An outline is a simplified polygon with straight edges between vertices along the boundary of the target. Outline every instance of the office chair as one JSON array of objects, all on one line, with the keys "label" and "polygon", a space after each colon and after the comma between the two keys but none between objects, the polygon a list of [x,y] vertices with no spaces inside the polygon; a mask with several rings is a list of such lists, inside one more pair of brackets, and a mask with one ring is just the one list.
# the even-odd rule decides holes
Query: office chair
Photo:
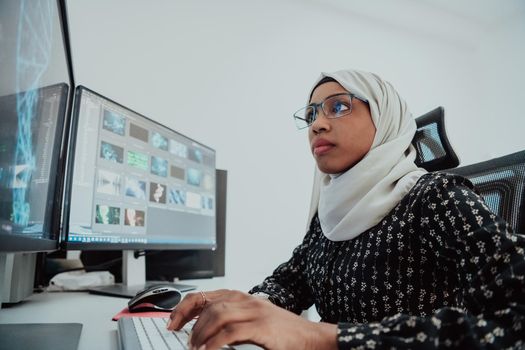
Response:
[{"label": "office chair", "polygon": [[415,162],[417,166],[421,167],[429,171],[434,171],[447,169],[459,166],[459,160],[451,146],[447,137],[444,125],[444,108],[440,106],[416,119],[417,130],[412,143],[417,150],[417,154]]},{"label": "office chair", "polygon": [[467,166],[457,168],[459,160],[448,140],[444,126],[444,108],[440,106],[416,119],[417,130],[412,143],[417,151],[415,164],[429,171],[444,171],[466,177],[472,182],[491,210],[510,224],[514,231],[520,234],[525,234],[525,150],[498,158]]},{"label": "office chair", "polygon": [[470,179],[484,199],[488,207],[496,214],[508,222],[516,233],[525,234],[525,150],[472,165],[447,170],[448,172],[460,175]]}]

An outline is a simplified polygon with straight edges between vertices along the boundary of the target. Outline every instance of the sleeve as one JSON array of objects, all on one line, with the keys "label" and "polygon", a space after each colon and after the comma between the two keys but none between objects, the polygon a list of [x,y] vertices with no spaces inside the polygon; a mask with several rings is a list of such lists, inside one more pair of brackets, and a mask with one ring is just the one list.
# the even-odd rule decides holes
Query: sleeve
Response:
[{"label": "sleeve", "polygon": [[268,295],[268,300],[274,304],[292,312],[298,314],[307,309],[313,304],[313,298],[307,283],[307,278],[305,270],[309,248],[312,241],[312,226],[306,235],[302,243],[295,248],[291,258],[286,262],[281,264],[274,270],[272,275],[268,277],[260,284],[256,286],[249,291],[250,294],[263,293]]},{"label": "sleeve", "polygon": [[468,187],[472,186],[468,180],[453,176],[443,176],[424,196],[421,207],[421,233],[428,236],[434,247],[433,251],[439,262],[439,266],[453,266],[460,289],[458,307],[444,307],[427,317],[421,317],[399,314],[376,323],[364,324],[338,324],[338,344],[340,349],[368,348],[383,349],[410,349],[453,348],[469,349],[506,348],[516,349],[525,347],[525,257],[524,253],[525,239],[513,233],[505,222],[490,211],[481,198]]}]

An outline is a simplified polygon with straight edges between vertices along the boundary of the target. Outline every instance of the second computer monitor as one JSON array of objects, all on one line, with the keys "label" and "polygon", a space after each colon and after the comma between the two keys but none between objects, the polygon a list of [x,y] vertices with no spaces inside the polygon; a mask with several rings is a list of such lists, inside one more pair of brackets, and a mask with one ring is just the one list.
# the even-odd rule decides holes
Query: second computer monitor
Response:
[{"label": "second computer monitor", "polygon": [[208,147],[176,132],[80,85],[76,90],[73,120],[72,162],[69,167],[69,188],[70,196],[65,211],[69,218],[68,232],[66,243],[68,249],[212,249],[216,246],[216,197],[215,151]]}]

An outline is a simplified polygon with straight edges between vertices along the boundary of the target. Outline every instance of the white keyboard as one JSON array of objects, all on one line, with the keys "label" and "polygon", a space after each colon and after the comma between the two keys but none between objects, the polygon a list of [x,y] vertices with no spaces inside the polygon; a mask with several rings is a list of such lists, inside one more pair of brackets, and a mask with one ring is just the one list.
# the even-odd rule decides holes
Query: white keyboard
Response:
[{"label": "white keyboard", "polygon": [[[120,349],[125,350],[159,350],[163,349],[170,350],[185,350],[189,349],[187,343],[189,334],[196,320],[194,320],[185,325],[180,331],[167,331],[166,326],[169,318],[125,317],[118,320],[119,344]],[[226,346],[221,349],[262,349],[253,345],[237,345],[233,347]]]}]

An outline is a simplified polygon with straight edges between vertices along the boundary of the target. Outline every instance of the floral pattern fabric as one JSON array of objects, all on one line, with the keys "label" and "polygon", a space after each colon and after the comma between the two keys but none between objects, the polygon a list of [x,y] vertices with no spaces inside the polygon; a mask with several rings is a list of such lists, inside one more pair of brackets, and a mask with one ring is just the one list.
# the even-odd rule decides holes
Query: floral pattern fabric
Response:
[{"label": "floral pattern fabric", "polygon": [[271,302],[298,314],[314,304],[323,322],[338,323],[338,344],[340,349],[405,349],[450,348],[472,349],[499,348],[525,349],[525,239],[513,233],[507,223],[492,213],[467,179],[454,175],[442,173],[430,173],[423,176],[413,188],[381,222],[352,240],[336,242],[328,240],[322,232],[316,215],[303,241],[294,251],[290,260],[282,264],[262,283],[249,291],[267,293]]}]

